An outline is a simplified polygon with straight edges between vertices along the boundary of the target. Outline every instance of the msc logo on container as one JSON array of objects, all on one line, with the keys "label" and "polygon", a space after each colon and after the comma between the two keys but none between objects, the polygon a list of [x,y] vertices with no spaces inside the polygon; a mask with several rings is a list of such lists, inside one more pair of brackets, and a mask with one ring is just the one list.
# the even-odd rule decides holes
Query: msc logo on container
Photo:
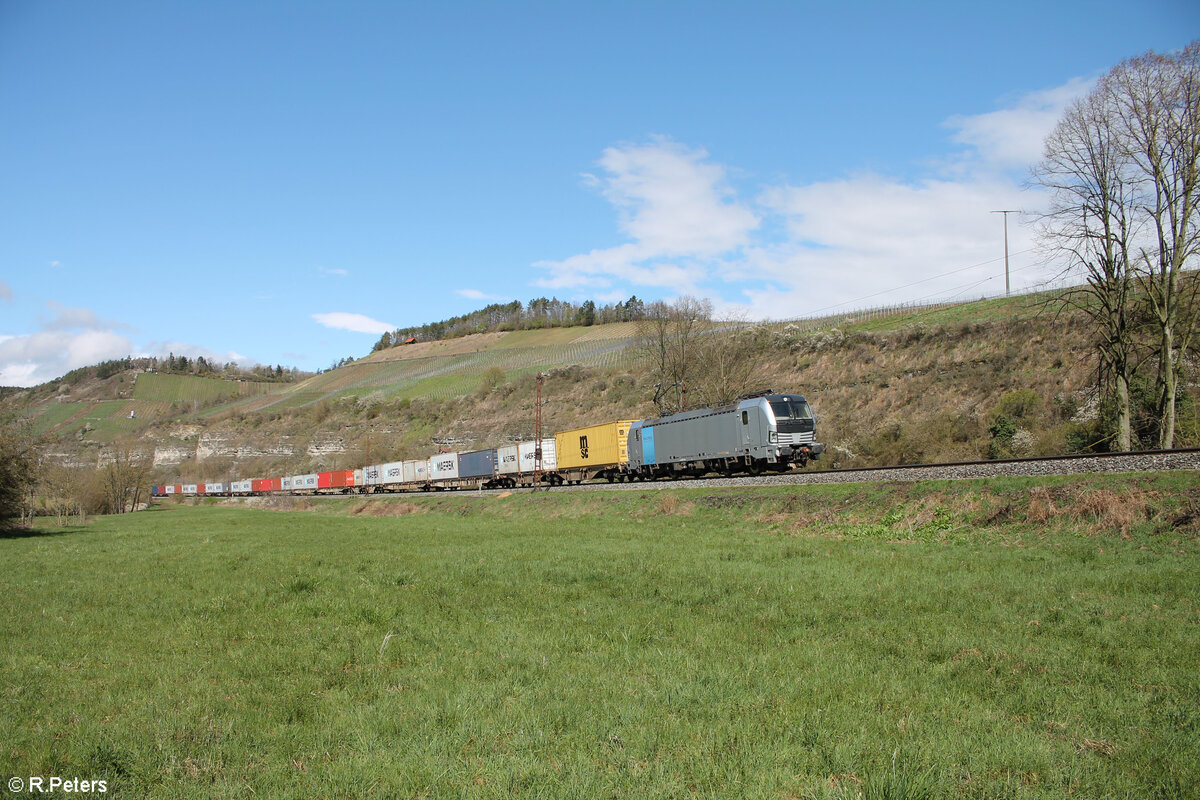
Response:
[{"label": "msc logo on container", "polygon": [[588,437],[584,435],[579,436],[580,454],[582,459],[589,459]]}]

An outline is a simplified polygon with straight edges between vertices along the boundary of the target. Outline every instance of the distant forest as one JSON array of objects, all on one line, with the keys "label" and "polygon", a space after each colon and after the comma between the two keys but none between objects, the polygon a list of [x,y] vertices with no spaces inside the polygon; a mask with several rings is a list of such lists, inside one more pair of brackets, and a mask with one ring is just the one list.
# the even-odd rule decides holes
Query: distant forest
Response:
[{"label": "distant forest", "polygon": [[244,368],[233,362],[219,364],[202,356],[191,358],[181,355],[176,357],[173,353],[164,359],[153,357],[128,357],[104,361],[94,365],[75,369],[41,386],[53,389],[63,385],[73,386],[87,379],[105,379],[124,371],[133,370],[233,380],[246,380],[260,382],[293,382],[313,375],[293,368],[286,368],[279,365],[256,365],[250,368]]},{"label": "distant forest", "polygon": [[553,298],[536,298],[523,305],[520,301],[489,305],[482,309],[442,321],[385,332],[371,351],[375,352],[404,344],[410,337],[420,341],[451,339],[478,333],[561,327],[586,326],[643,319],[646,313],[645,302],[632,295],[626,302],[598,305],[591,299],[578,304]]}]

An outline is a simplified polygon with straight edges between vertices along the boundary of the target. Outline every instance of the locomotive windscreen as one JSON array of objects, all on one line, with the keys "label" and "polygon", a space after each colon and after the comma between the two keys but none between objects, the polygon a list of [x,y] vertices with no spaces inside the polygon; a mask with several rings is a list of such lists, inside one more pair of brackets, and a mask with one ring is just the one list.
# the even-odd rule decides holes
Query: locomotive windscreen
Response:
[{"label": "locomotive windscreen", "polygon": [[814,417],[808,402],[790,399],[769,400],[773,412],[777,421],[804,420],[810,420]]}]

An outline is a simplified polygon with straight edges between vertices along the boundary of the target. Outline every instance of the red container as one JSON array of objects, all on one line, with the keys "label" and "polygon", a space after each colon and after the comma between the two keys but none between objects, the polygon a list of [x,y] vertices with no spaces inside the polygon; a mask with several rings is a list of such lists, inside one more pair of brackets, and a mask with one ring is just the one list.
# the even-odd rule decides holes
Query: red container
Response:
[{"label": "red container", "polygon": [[183,495],[183,485],[178,483],[175,487],[175,495]]},{"label": "red container", "polygon": [[272,479],[252,479],[252,492],[267,492],[272,491]]},{"label": "red container", "polygon": [[318,481],[317,488],[330,488],[334,487],[333,478],[334,473],[328,472],[323,472],[318,474]]},{"label": "red container", "polygon": [[202,483],[198,483],[196,491],[197,495],[206,495],[206,484]]},{"label": "red container", "polygon": [[332,473],[333,477],[333,486],[340,488],[354,486],[354,470],[344,470]]}]

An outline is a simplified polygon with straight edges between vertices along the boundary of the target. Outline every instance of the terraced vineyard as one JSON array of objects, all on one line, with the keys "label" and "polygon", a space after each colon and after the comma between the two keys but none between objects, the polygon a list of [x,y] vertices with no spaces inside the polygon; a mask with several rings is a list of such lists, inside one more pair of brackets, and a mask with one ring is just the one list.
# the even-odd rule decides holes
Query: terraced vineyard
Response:
[{"label": "terraced vineyard", "polygon": [[481,374],[493,367],[502,368],[508,381],[536,371],[571,365],[598,367],[617,367],[629,363],[632,357],[633,336],[596,335],[589,331],[582,334],[576,329],[547,331],[524,331],[490,338],[478,350],[398,359],[390,353],[356,362],[241,406],[244,410],[283,409],[303,407],[327,399],[349,395],[360,397],[376,393],[387,399],[419,397],[440,400],[468,394],[478,387]]},{"label": "terraced vineyard", "polygon": [[164,402],[197,402],[204,404],[223,399],[268,393],[281,388],[280,384],[256,382],[224,380],[191,376],[154,373],[145,373],[137,376],[132,396],[137,400]]},{"label": "terraced vineyard", "polygon": [[[42,413],[33,418],[32,423],[34,434],[59,434],[85,429],[95,438],[106,441],[121,433],[141,429],[145,425],[136,419],[138,409],[145,405],[135,401],[123,400],[114,400],[101,402],[55,403],[47,405]],[[135,415],[134,419],[130,417],[131,410]],[[146,417],[144,408],[141,416]]]}]

